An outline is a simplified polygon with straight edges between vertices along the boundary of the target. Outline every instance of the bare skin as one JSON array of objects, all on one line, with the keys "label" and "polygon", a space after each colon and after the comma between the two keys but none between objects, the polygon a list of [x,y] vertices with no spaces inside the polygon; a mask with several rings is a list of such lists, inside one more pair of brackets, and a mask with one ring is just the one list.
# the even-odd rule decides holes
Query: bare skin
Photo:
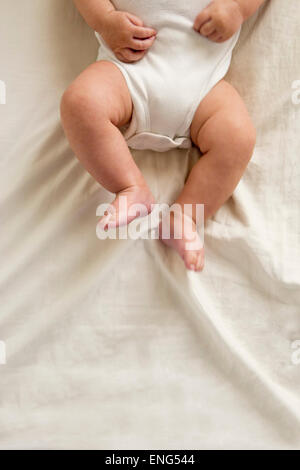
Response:
[{"label": "bare skin", "polygon": [[[151,205],[155,202],[143,176],[135,163],[119,128],[131,120],[133,108],[131,97],[123,75],[115,64],[107,61],[100,61],[88,67],[69,87],[64,94],[61,103],[61,116],[65,133],[75,154],[92,176],[105,188],[117,196],[111,206],[115,209],[104,216],[100,221],[102,228],[130,223],[134,217],[119,211],[120,196],[126,196],[128,209],[132,204],[139,203],[145,205],[145,215],[151,211]],[[198,106],[191,125],[191,140],[201,151],[203,155],[190,173],[183,189],[176,202],[182,207],[186,204],[205,204],[205,220],[213,215],[231,196],[242,176],[252,155],[255,142],[255,130],[242,99],[234,88],[222,79]],[[74,0],[77,6],[90,26],[99,31],[119,59],[128,62],[140,61],[155,41],[156,31],[145,26],[142,20],[128,13],[115,11],[109,0],[101,2],[97,0]],[[194,29],[211,40],[220,42],[232,36],[246,18],[255,12],[264,0],[215,0],[195,18]],[[195,215],[194,210],[192,216],[193,221],[183,232],[182,238],[178,240],[174,236],[176,224],[183,224],[183,216],[173,216],[171,227],[171,239],[161,239],[165,244],[175,249],[183,259],[187,268],[196,271],[201,271],[204,266],[204,251],[195,228]],[[192,250],[186,248],[192,240],[199,241],[197,248]]]}]

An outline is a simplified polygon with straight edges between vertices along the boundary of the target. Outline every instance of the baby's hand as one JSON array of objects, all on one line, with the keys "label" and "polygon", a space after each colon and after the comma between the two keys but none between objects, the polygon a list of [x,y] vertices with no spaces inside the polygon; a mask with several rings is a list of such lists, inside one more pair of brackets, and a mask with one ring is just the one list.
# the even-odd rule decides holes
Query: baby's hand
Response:
[{"label": "baby's hand", "polygon": [[118,59],[124,62],[129,63],[138,61],[143,58],[147,51],[152,45],[156,37],[156,31],[152,28],[144,27],[142,20],[134,15],[126,12],[113,10],[113,11],[108,12],[103,21],[100,33],[102,37]]},{"label": "baby's hand", "polygon": [[202,35],[215,42],[224,42],[234,35],[238,31],[244,20],[243,14],[237,1],[235,0],[214,0],[196,17],[193,28]]}]

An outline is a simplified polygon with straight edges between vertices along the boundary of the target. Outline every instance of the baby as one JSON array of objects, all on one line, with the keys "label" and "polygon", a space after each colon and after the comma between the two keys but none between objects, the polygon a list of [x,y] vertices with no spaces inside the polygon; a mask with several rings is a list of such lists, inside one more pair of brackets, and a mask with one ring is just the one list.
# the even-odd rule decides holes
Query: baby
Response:
[{"label": "baby", "polygon": [[[195,226],[197,204],[205,204],[205,220],[213,215],[230,197],[241,178],[252,155],[255,143],[255,130],[239,93],[223,79],[230,65],[232,51],[236,43],[242,23],[256,11],[265,0],[112,0],[73,0],[86,21],[95,31],[101,45],[97,62],[88,67],[65,91],[61,104],[61,116],[65,133],[75,154],[92,176],[105,188],[117,196],[100,222],[102,229],[130,223],[134,217],[121,209],[120,196],[126,197],[127,207],[139,203],[145,207],[145,215],[151,212],[154,198],[128,148],[166,151],[175,148],[198,147],[202,155],[192,169],[176,202],[183,210],[172,215],[170,239],[164,238],[160,228],[160,236],[163,242],[176,249],[190,270],[201,271],[204,265],[204,248],[186,249],[192,238],[185,224],[184,205],[189,204],[192,209],[191,217]],[[178,223],[184,226],[180,240],[175,234]]]}]

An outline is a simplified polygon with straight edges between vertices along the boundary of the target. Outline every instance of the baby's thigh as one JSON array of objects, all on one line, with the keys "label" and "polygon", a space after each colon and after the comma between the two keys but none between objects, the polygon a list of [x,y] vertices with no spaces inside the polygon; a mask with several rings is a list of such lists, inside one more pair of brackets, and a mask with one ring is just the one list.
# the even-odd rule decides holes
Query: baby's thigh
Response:
[{"label": "baby's thigh", "polygon": [[124,77],[122,73],[114,63],[103,60],[94,63],[81,73],[69,87],[65,92],[62,99],[62,109],[74,113],[78,112],[82,117],[86,116],[96,120],[103,118],[108,119],[115,125],[119,127],[128,123],[131,119],[133,107],[129,90]]},{"label": "baby's thigh", "polygon": [[206,96],[199,105],[195,113],[190,130],[192,141],[205,153],[211,146],[220,144],[220,147],[235,143],[239,145],[245,141],[251,147],[255,140],[255,130],[244,102],[235,88],[224,80],[221,80]]}]

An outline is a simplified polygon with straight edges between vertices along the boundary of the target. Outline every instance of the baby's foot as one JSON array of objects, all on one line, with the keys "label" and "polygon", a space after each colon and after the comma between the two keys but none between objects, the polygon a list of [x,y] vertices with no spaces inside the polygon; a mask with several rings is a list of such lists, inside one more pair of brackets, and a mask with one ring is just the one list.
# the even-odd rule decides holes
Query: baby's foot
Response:
[{"label": "baby's foot", "polygon": [[152,210],[152,205],[155,201],[151,192],[147,185],[133,185],[117,193],[115,200],[110,205],[107,209],[104,215],[98,222],[98,228],[101,230],[107,231],[108,229],[115,228],[129,224],[133,220],[138,217],[143,217],[149,214]]},{"label": "baby's foot", "polygon": [[[162,242],[167,245],[175,249],[179,254],[183,260],[187,269],[198,272],[203,270],[204,266],[204,252],[203,243],[196,229],[196,225],[192,218],[183,213],[182,211],[176,213],[170,212],[170,237],[165,237],[169,234],[167,232],[164,237],[163,228],[163,220],[159,227],[159,235]],[[182,237],[178,238],[179,234]]]}]

